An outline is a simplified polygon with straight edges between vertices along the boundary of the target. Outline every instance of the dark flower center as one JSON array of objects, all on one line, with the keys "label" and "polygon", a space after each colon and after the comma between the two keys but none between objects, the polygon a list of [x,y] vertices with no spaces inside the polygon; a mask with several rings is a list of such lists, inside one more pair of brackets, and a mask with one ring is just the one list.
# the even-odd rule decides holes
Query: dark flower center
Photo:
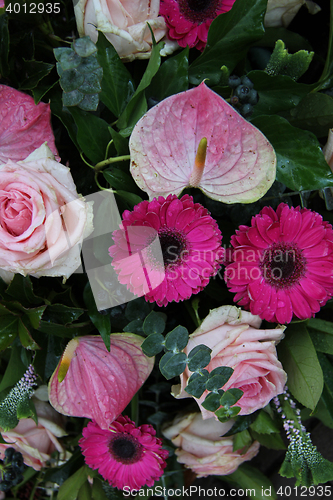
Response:
[{"label": "dark flower center", "polygon": [[302,251],[293,245],[281,243],[277,243],[265,251],[261,264],[261,268],[265,281],[276,288],[289,288],[299,282],[300,278],[304,276],[306,269],[306,260],[302,253]]},{"label": "dark flower center", "polygon": [[175,230],[172,230],[168,228],[163,228],[159,230],[159,237],[162,253],[165,268],[166,267],[171,264],[175,264],[179,263],[184,255],[184,251],[186,251],[186,241],[184,236],[180,233]]},{"label": "dark flower center", "polygon": [[213,19],[217,16],[216,12],[220,4],[220,0],[178,0],[179,7],[180,11],[187,20],[192,22],[200,24],[204,22],[208,19]]},{"label": "dark flower center", "polygon": [[142,445],[134,438],[128,434],[123,434],[112,439],[109,446],[111,452],[115,460],[124,464],[131,464],[135,463],[139,461],[142,455]]}]

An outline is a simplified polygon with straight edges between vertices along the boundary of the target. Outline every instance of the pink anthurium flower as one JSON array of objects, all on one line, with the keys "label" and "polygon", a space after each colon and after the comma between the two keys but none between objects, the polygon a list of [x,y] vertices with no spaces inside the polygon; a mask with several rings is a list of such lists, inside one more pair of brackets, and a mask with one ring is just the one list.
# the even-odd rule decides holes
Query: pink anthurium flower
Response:
[{"label": "pink anthurium flower", "polygon": [[24,93],[4,85],[0,85],[0,164],[7,163],[8,160],[17,161],[25,160],[29,155],[46,142],[48,146],[56,158],[56,160],[60,160],[55,144],[54,137],[51,125],[51,116],[50,105],[42,102],[36,105],[32,97]]},{"label": "pink anthurium flower", "polygon": [[59,413],[72,416],[91,418],[103,429],[108,429],[109,425],[119,416],[148,377],[152,370],[155,358],[149,358],[144,355],[141,349],[143,338],[131,333],[115,333],[110,336],[111,345],[110,352],[108,352],[101,337],[95,336],[76,337],[69,342],[58,365],[49,382],[49,400],[51,404]]},{"label": "pink anthurium flower", "polygon": [[171,96],[149,110],[137,123],[130,138],[131,172],[135,181],[142,190],[146,191],[151,199],[158,196],[178,195],[187,187],[198,187],[209,197],[224,203],[251,203],[261,198],[267,191],[275,180],[276,168],[276,157],[272,146],[261,132],[247,121],[222,98],[206,86],[204,82],[196,88]]}]

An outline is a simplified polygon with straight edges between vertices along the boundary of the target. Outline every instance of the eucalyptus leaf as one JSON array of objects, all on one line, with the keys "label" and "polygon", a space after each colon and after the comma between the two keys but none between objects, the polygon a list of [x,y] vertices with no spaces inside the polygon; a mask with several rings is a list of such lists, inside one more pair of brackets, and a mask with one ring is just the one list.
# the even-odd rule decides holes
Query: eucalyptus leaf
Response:
[{"label": "eucalyptus leaf", "polygon": [[143,325],[143,329],[146,335],[148,335],[154,333],[159,333],[159,334],[163,333],[165,329],[166,320],[166,316],[164,313],[154,312],[156,311],[151,311],[145,319]]},{"label": "eucalyptus leaf", "polygon": [[175,354],[171,352],[167,352],[161,359],[159,365],[160,370],[167,380],[179,375],[185,370],[186,366],[186,360],[187,358],[185,353],[177,353]]},{"label": "eucalyptus leaf", "polygon": [[156,355],[163,350],[164,342],[164,336],[159,333],[155,333],[148,335],[148,336],[144,341],[141,346],[142,352],[147,356],[151,357]]},{"label": "eucalyptus leaf", "polygon": [[189,339],[189,335],[187,329],[184,327],[179,325],[174,329],[166,335],[165,341],[165,345],[166,349],[171,350],[176,350],[180,351],[184,349],[185,348],[187,344]]},{"label": "eucalyptus leaf", "polygon": [[205,345],[200,344],[191,350],[188,356],[188,369],[193,372],[201,369],[206,367],[209,363],[211,359],[210,354],[213,351]]}]

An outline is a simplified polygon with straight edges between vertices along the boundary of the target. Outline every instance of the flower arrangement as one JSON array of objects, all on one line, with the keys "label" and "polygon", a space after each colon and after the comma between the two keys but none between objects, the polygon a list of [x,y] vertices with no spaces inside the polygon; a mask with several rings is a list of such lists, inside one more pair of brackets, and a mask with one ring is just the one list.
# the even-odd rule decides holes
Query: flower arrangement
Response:
[{"label": "flower arrangement", "polygon": [[[243,496],[249,487],[254,499],[291,497],[291,492],[330,498],[333,481],[333,454],[324,445],[333,435],[333,320],[333,175],[332,171],[333,103],[333,6],[322,0],[82,0],[40,3],[0,1],[0,498],[38,500],[147,498],[201,496]],[[323,35],[319,40],[314,24]]]}]

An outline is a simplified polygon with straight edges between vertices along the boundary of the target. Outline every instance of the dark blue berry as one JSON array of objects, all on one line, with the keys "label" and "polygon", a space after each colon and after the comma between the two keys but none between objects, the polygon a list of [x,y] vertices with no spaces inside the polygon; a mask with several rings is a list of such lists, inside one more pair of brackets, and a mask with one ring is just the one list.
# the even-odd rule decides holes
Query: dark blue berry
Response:
[{"label": "dark blue berry", "polygon": [[251,104],[247,103],[248,104],[243,104],[240,109],[240,112],[244,118],[246,118],[250,116],[253,112],[253,106]]},{"label": "dark blue berry", "polygon": [[241,84],[241,80],[238,76],[234,75],[233,75],[229,77],[228,83],[229,87],[230,87],[234,89],[235,88]]},{"label": "dark blue berry", "polygon": [[13,447],[12,447],[5,449],[5,458],[10,462],[13,457],[13,456],[16,451]]},{"label": "dark blue berry", "polygon": [[259,98],[258,95],[257,91],[255,89],[251,89],[249,93],[249,99],[248,103],[253,105],[257,104]]},{"label": "dark blue berry", "polygon": [[5,481],[14,481],[16,479],[17,475],[15,471],[11,468],[5,471],[3,476]]},{"label": "dark blue berry", "polygon": [[234,97],[233,95],[230,99],[230,103],[233,105],[235,105],[239,103],[239,99],[238,97],[234,95]]},{"label": "dark blue berry", "polygon": [[250,97],[249,94],[251,89],[248,87],[244,85],[240,85],[235,89],[234,93],[239,99],[241,102],[242,103],[246,103],[248,102]]},{"label": "dark blue berry", "polygon": [[1,482],[0,483],[0,491],[4,491],[5,492],[9,490],[11,488],[12,484],[8,481],[3,481]]},{"label": "dark blue berry", "polygon": [[252,81],[246,76],[242,76],[244,77],[241,77],[241,83],[246,86],[250,88],[251,90],[254,86],[254,85]]}]

